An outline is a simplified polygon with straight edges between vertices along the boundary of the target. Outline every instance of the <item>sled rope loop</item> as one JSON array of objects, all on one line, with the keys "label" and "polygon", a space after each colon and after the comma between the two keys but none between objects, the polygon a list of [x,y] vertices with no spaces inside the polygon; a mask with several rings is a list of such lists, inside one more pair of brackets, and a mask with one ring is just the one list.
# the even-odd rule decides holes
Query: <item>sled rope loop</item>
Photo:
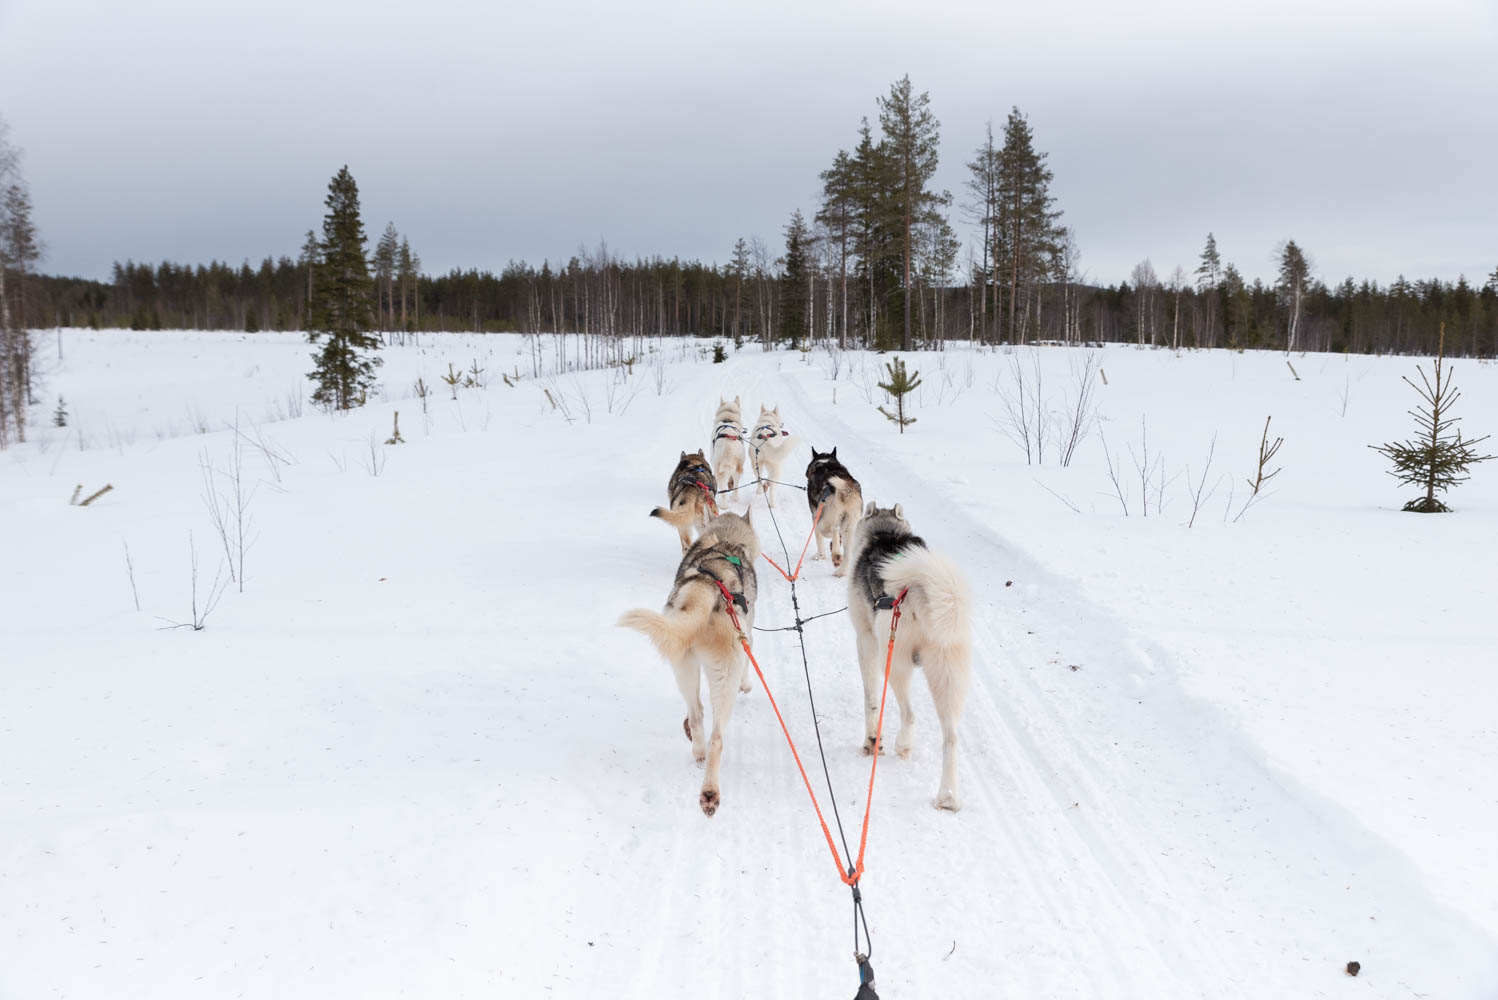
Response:
[{"label": "sled rope loop", "polygon": [[825,501],[819,503],[814,516],[810,533],[808,535],[794,572],[789,574],[782,568],[766,553],[762,553],[763,557],[790,583],[794,583],[798,577],[811,541],[815,535],[817,526],[825,506]]},{"label": "sled rope loop", "polygon": [[889,607],[893,611],[875,740],[857,857],[845,867],[799,755],[798,750],[744,632],[736,612],[733,595],[721,581],[714,581],[725,599],[725,608],[735,628],[738,639],[758,677],[785,736],[812,804],[842,882],[857,891],[857,885],[865,870],[864,859],[867,841],[874,783],[876,775],[885,705],[896,632],[900,615],[900,605],[908,592],[908,588],[895,597]]}]

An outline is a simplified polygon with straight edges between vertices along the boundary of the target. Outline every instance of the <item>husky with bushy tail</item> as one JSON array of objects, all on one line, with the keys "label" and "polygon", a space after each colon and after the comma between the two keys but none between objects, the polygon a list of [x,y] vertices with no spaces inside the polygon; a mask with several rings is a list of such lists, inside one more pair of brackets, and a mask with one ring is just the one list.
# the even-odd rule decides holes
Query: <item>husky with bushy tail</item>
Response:
[{"label": "husky with bushy tail", "polygon": [[[740,640],[752,634],[757,585],[754,563],[761,551],[749,517],[726,513],[714,519],[683,556],[663,612],[639,609],[626,612],[617,623],[646,635],[672,666],[688,711],[682,727],[692,744],[695,759],[707,765],[698,804],[711,817],[721,803],[719,779],[725,729],[738,691],[748,691],[747,662]],[[704,728],[704,715],[699,693],[699,672],[705,676],[713,714],[710,738]],[[721,584],[730,593],[743,633],[738,632],[728,612]]]},{"label": "husky with bushy tail", "polygon": [[971,676],[970,597],[966,581],[952,560],[929,551],[904,518],[901,504],[883,510],[871,502],[864,511],[852,544],[848,604],[855,631],[856,649],[862,675],[866,724],[865,753],[880,752],[876,731],[893,610],[879,607],[904,592],[888,681],[899,705],[900,725],[895,745],[898,755],[905,759],[912,751],[914,722],[909,693],[911,673],[918,666],[924,671],[942,730],[943,746],[941,782],[934,803],[939,809],[959,810],[956,764],[957,725],[965,700]]},{"label": "husky with bushy tail", "polygon": [[777,405],[774,409],[762,407],[748,441],[753,469],[757,478],[764,480],[761,486],[767,504],[774,506],[774,480],[780,480],[783,461],[797,445],[799,441],[784,429]]}]

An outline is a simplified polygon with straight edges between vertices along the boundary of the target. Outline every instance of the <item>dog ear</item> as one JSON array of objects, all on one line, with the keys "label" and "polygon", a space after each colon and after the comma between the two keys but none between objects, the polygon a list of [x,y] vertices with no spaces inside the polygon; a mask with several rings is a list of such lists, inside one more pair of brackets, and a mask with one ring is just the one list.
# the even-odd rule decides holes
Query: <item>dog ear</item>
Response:
[{"label": "dog ear", "polygon": [[903,509],[902,504],[896,503],[893,508],[894,515],[898,518],[903,520]]},{"label": "dog ear", "polygon": [[837,450],[836,445],[830,453],[830,456],[835,459],[836,458]]},{"label": "dog ear", "polygon": [[864,512],[864,517],[872,517],[877,511],[877,506],[874,501],[870,501],[867,506]]},{"label": "dog ear", "polygon": [[752,508],[746,510],[743,517],[746,523],[752,526]]},{"label": "dog ear", "polygon": [[778,417],[779,413],[778,404],[770,411]]},{"label": "dog ear", "polygon": [[680,455],[680,459],[684,459],[687,457],[685,451],[683,450]]},{"label": "dog ear", "polygon": [[740,396],[736,395],[734,402],[735,406],[741,406]]}]

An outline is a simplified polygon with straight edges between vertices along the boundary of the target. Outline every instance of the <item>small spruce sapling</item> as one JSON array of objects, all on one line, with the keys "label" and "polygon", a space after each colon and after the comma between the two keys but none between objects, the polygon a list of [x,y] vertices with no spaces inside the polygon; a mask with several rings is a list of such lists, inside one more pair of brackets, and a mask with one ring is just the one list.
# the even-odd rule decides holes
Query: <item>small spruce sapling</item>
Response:
[{"label": "small spruce sapling", "polygon": [[714,343],[713,348],[712,362],[716,364],[725,362],[727,359],[727,355],[722,343]]},{"label": "small spruce sapling", "polygon": [[63,428],[67,426],[68,413],[65,404],[64,398],[60,395],[58,399],[58,403],[53,415],[53,422],[56,427]]},{"label": "small spruce sapling", "polygon": [[452,394],[452,400],[456,401],[457,397],[457,388],[463,384],[464,378],[463,374],[454,370],[452,363],[449,361],[449,372],[445,375],[440,376],[441,380],[449,386]]},{"label": "small spruce sapling", "polygon": [[1451,372],[1444,367],[1444,322],[1440,328],[1437,357],[1434,361],[1433,378],[1428,378],[1423,368],[1416,366],[1423,384],[1417,385],[1407,377],[1402,377],[1421,397],[1424,404],[1408,413],[1417,421],[1418,437],[1402,442],[1392,442],[1370,447],[1393,462],[1394,468],[1388,473],[1404,484],[1424,488],[1424,494],[1406,503],[1402,510],[1427,513],[1449,512],[1450,508],[1436,495],[1469,478],[1470,465],[1493,459],[1493,455],[1479,455],[1475,446],[1489,439],[1488,435],[1475,439],[1463,439],[1460,431],[1448,433],[1459,419],[1447,415],[1461,395],[1451,380]]},{"label": "small spruce sapling", "polygon": [[905,397],[921,384],[918,371],[912,374],[907,372],[905,363],[897,357],[886,365],[888,382],[878,384],[880,388],[896,400],[896,412],[892,414],[880,406],[879,411],[898,426],[902,435],[905,426],[916,422],[916,418],[905,416]]}]

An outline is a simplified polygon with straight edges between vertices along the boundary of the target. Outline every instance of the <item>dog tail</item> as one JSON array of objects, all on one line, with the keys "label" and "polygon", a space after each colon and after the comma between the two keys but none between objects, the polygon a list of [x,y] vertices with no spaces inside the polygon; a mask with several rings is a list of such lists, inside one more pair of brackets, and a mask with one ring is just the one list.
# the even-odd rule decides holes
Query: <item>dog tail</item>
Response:
[{"label": "dog tail", "polygon": [[967,583],[955,563],[948,558],[918,547],[905,550],[889,559],[882,572],[888,592],[894,596],[908,588],[908,594],[902,607],[923,619],[932,632],[953,645],[966,643],[969,633],[970,598]]},{"label": "dog tail", "polygon": [[697,522],[698,518],[697,514],[690,506],[678,508],[657,507],[650,511],[649,516],[658,518],[679,529],[691,526]]},{"label": "dog tail", "polygon": [[708,621],[714,610],[715,602],[705,595],[693,595],[684,609],[668,607],[664,614],[644,609],[636,609],[624,613],[617,622],[619,626],[637,631],[649,638],[666,659],[674,663],[683,657]]}]

